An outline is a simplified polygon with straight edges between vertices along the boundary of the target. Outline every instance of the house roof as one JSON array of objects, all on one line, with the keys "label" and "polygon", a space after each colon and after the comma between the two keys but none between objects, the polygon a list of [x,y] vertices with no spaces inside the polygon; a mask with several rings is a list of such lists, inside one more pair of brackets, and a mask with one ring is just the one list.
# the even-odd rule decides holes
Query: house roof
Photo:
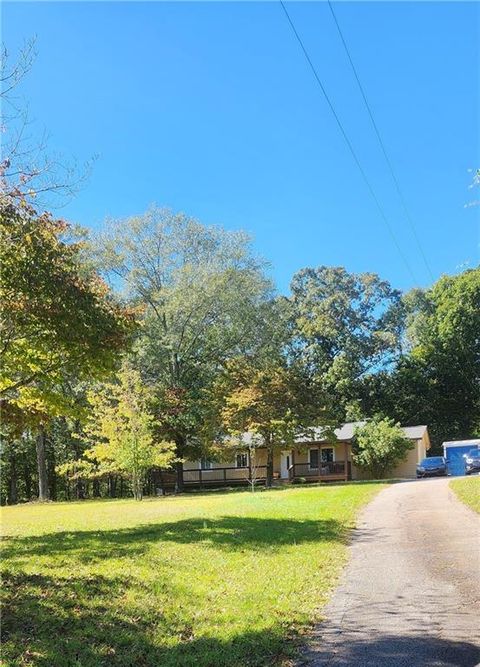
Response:
[{"label": "house roof", "polygon": [[[334,434],[339,441],[349,441],[353,439],[356,428],[365,425],[367,421],[357,421],[342,424],[340,427],[334,430]],[[303,436],[296,441],[298,442],[327,442],[331,439],[325,433],[325,428],[318,428],[313,430],[309,436]],[[427,425],[418,425],[416,426],[411,426],[401,427],[407,438],[414,440],[419,440],[423,437],[427,430]]]},{"label": "house roof", "polygon": [[[331,442],[331,438],[325,427],[311,429],[303,435],[296,438],[295,442],[299,444],[306,443],[327,443]],[[352,441],[356,427],[365,425],[367,421],[357,421],[355,422],[348,422],[343,424],[338,428],[334,429],[334,433],[338,441],[343,442]],[[401,427],[407,438],[414,440],[419,440],[423,438],[424,434],[428,432],[426,425],[419,425],[415,426],[411,426]],[[242,434],[239,438],[240,443],[248,447],[250,445],[258,441],[258,437],[251,432],[247,432]],[[429,448],[429,444],[427,444],[427,449]]]}]

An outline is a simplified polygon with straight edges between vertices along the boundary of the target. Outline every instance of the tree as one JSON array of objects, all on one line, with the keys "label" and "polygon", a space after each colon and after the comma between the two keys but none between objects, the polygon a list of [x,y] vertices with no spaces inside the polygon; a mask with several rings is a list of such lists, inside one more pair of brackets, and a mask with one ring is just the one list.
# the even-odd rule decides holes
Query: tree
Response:
[{"label": "tree", "polygon": [[373,378],[363,397],[363,403],[366,413],[380,412],[390,415],[405,425],[423,423],[428,425],[434,449],[440,453],[442,441],[474,437],[480,430],[480,269],[472,269],[455,276],[443,276],[428,290],[415,290],[405,295],[404,302],[407,318],[406,341],[409,346],[393,371]]},{"label": "tree", "polygon": [[96,390],[87,393],[91,411],[85,430],[90,441],[94,443],[85,454],[86,458],[97,463],[97,474],[116,472],[125,473],[130,479],[135,499],[142,500],[146,470],[154,466],[168,467],[173,459],[174,444],[168,442],[156,440],[153,434],[154,417],[149,408],[151,393],[144,385],[139,373],[129,365],[125,364],[117,376],[117,383],[106,384]]},{"label": "tree", "polygon": [[46,498],[45,427],[50,418],[67,413],[73,408],[64,384],[66,380],[73,377],[77,380],[100,378],[114,369],[118,352],[124,349],[135,326],[134,314],[115,301],[106,284],[92,269],[85,256],[83,243],[70,240],[71,227],[63,221],[53,219],[47,212],[40,215],[25,202],[21,205],[2,198],[0,203],[0,297],[2,304],[0,327],[2,335],[0,389],[0,398],[5,416],[16,412],[6,406],[15,406],[21,413],[25,428],[38,428],[37,451],[41,500]]},{"label": "tree", "polygon": [[200,434],[205,420],[209,387],[227,359],[235,355],[245,353],[258,343],[262,320],[261,306],[269,296],[270,284],[263,276],[263,264],[252,255],[248,238],[242,233],[228,232],[218,227],[207,227],[184,215],[154,208],[145,215],[113,223],[97,243],[99,262],[107,276],[111,276],[124,289],[128,297],[144,309],[143,325],[135,347],[138,362],[144,381],[155,389],[157,396],[157,426],[162,438],[176,442],[177,466],[177,489],[183,489],[182,459],[194,456],[201,448]]},{"label": "tree", "polygon": [[65,373],[72,369],[78,378],[113,369],[117,352],[125,346],[134,324],[133,314],[118,304],[112,297],[106,284],[90,268],[84,256],[82,242],[68,242],[69,225],[46,214],[38,215],[29,207],[17,208],[10,204],[0,203],[0,265],[2,311],[1,326],[3,343],[0,353],[2,368],[0,390],[2,398],[19,404],[36,397],[48,402],[48,393]]},{"label": "tree", "polygon": [[393,420],[386,418],[381,419],[374,419],[355,429],[354,438],[352,445],[352,462],[358,467],[366,471],[375,479],[381,479],[401,461],[405,458],[409,450],[413,447],[413,443],[405,436],[399,424],[395,424]]},{"label": "tree", "polygon": [[74,162],[66,160],[62,155],[49,153],[45,132],[39,137],[32,133],[32,122],[26,105],[22,105],[19,93],[22,83],[32,69],[36,57],[35,38],[26,41],[13,61],[5,45],[0,47],[0,88],[2,143],[2,155],[0,161],[0,196],[7,199],[9,203],[34,202],[38,208],[42,199],[45,205],[47,198],[53,204],[56,199],[58,204],[63,203],[77,191],[88,177],[94,160],[89,161],[81,171]]},{"label": "tree", "polygon": [[349,403],[357,399],[360,386],[365,376],[390,367],[401,352],[403,315],[403,308],[399,292],[393,289],[388,282],[371,273],[351,274],[341,267],[322,267],[304,269],[295,274],[291,284],[293,313],[297,352],[335,398],[338,420],[344,419]]},{"label": "tree", "polygon": [[287,447],[293,447],[297,436],[308,432],[309,427],[320,425],[326,418],[325,406],[315,398],[315,388],[308,386],[306,379],[297,368],[288,365],[280,359],[263,360],[261,364],[256,360],[242,358],[233,360],[227,364],[226,370],[219,384],[219,392],[223,400],[221,416],[224,427],[227,432],[241,441],[243,434],[248,433],[267,450],[267,466],[266,485],[271,486],[273,479],[273,459],[275,451]]}]

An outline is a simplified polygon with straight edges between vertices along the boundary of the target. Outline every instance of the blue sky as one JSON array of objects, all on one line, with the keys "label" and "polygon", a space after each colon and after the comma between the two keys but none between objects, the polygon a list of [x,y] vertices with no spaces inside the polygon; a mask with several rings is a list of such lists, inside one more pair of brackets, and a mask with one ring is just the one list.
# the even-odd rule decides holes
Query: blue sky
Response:
[{"label": "blue sky", "polygon": [[[270,261],[279,289],[286,292],[292,274],[304,266],[343,265],[352,271],[375,271],[401,289],[431,282],[399,203],[326,2],[288,3],[288,9],[376,191],[403,250],[415,272],[415,282],[408,272],[365,186],[278,3],[56,2],[2,3],[2,38],[12,52],[26,39],[36,34],[38,56],[32,73],[21,88],[38,131],[48,128],[51,148],[82,161],[97,153],[99,157],[86,187],[60,213],[80,225],[98,228],[106,217],[122,217],[144,211],[153,202],[183,211],[206,223],[246,229],[253,235],[256,250]],[[334,6],[434,274],[455,273],[467,262],[473,267],[479,261],[479,209],[463,207],[473,197],[468,170],[479,165],[478,123],[479,7],[477,3],[341,2]]]}]

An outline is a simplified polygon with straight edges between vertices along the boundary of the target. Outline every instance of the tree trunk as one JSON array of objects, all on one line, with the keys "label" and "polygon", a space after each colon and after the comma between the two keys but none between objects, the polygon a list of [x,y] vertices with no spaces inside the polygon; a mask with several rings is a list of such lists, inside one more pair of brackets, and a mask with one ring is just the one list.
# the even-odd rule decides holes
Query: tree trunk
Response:
[{"label": "tree trunk", "polygon": [[75,483],[75,489],[76,499],[78,500],[85,499],[85,488],[82,480],[81,479],[77,479]]},{"label": "tree trunk", "polygon": [[93,482],[93,497],[97,498],[100,497],[100,480],[96,479],[94,479]]},{"label": "tree trunk", "polygon": [[177,462],[176,465],[176,474],[175,493],[179,493],[183,492],[184,488],[183,464],[182,462],[181,462]]},{"label": "tree trunk", "polygon": [[54,501],[57,499],[57,480],[55,468],[55,454],[53,450],[50,441],[47,463],[49,490],[49,498]]},{"label": "tree trunk", "polygon": [[271,487],[273,482],[273,449],[271,445],[267,447],[267,459],[266,482],[266,487]]},{"label": "tree trunk", "polygon": [[135,500],[141,501],[143,497],[143,476],[136,473],[133,474],[132,482],[133,492]]},{"label": "tree trunk", "polygon": [[[75,482],[75,493],[77,500],[84,499],[85,497],[85,490],[83,481],[78,477]],[[81,453],[79,444],[75,438],[73,440],[73,447],[75,456],[75,460],[79,460],[81,457]],[[80,420],[76,420],[75,425],[76,431],[79,432],[81,428]]]},{"label": "tree trunk", "polygon": [[38,473],[39,499],[41,501],[46,501],[49,499],[48,492],[48,481],[46,461],[46,457],[45,442],[46,438],[45,429],[42,424],[36,440],[36,449]]},{"label": "tree trunk", "polygon": [[31,501],[32,495],[32,487],[31,472],[30,467],[28,461],[25,461],[23,467],[23,473],[26,499]]},{"label": "tree trunk", "polygon": [[17,503],[18,501],[17,473],[16,456],[12,452],[10,462],[9,488],[8,497],[8,504],[12,505]]},{"label": "tree trunk", "polygon": [[116,496],[116,480],[115,476],[111,475],[109,475],[108,481],[109,497],[111,498],[115,498]]},{"label": "tree trunk", "polygon": [[[183,462],[178,462],[175,464],[176,472],[175,493],[182,493],[184,490]],[[177,457],[182,458],[185,452],[186,441],[183,436],[178,436],[175,438],[176,448],[176,453]]]}]

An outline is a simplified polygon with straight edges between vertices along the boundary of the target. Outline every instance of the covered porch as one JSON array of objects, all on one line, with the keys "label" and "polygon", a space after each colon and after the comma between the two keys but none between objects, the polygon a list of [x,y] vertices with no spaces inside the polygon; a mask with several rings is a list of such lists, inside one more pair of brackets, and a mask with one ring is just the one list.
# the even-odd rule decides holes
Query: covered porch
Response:
[{"label": "covered porch", "polygon": [[347,481],[351,479],[350,445],[347,441],[333,444],[317,443],[309,443],[300,449],[285,450],[280,453],[280,478],[290,482],[303,480],[308,481]]}]

